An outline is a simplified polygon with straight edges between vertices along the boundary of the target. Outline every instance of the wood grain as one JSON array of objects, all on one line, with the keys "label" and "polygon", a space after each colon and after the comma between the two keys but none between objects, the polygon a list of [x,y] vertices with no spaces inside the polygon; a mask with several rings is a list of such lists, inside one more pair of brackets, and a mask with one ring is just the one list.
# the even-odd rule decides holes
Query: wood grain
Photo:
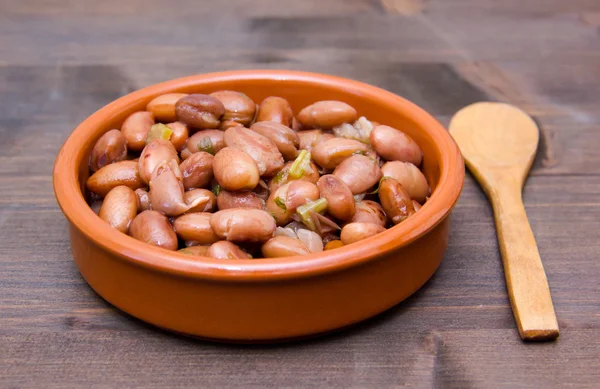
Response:
[{"label": "wood grain", "polygon": [[[119,387],[284,387],[384,388],[405,386],[419,388],[590,388],[600,381],[596,367],[600,352],[600,272],[598,230],[600,215],[600,159],[599,155],[600,41],[594,16],[600,12],[598,0],[559,1],[423,0],[421,11],[407,16],[386,8],[379,0],[316,1],[239,0],[228,3],[185,0],[174,2],[109,0],[98,2],[28,0],[0,2],[0,234],[0,388]],[[70,252],[66,223],[54,200],[51,179],[52,164],[62,143],[78,123],[106,103],[133,90],[163,80],[202,72],[246,68],[286,68],[322,72],[357,79],[382,87],[417,102],[446,124],[457,109],[482,99],[513,103],[533,115],[541,130],[540,148],[522,197],[544,263],[562,333],[556,344],[522,344],[517,334],[505,288],[492,211],[484,195],[470,175],[453,215],[449,249],[439,271],[414,297],[378,317],[341,333],[290,345],[246,347],[209,344],[164,333],[116,311],[91,291],[76,271]]]}]

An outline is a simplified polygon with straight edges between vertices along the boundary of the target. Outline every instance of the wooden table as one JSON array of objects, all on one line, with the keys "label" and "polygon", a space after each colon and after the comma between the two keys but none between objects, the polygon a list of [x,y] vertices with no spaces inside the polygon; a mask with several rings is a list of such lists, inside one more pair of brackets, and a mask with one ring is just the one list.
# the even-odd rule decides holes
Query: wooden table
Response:
[{"label": "wooden table", "polygon": [[[308,0],[288,2],[265,0],[159,2],[146,0],[74,1],[3,1],[0,5],[0,256],[0,388],[115,387],[255,387],[376,388],[397,387],[504,388],[595,387],[600,386],[600,194],[600,3],[596,0],[427,0]],[[499,100],[517,105],[535,117],[541,128],[541,146],[523,196],[552,290],[562,336],[554,343],[524,344],[519,339],[507,297],[490,206],[470,175],[453,216],[450,244],[445,260],[436,275],[414,296],[385,314],[338,334],[295,344],[245,347],[205,343],[168,334],[122,314],[93,293],[80,276],[71,258],[66,222],[56,204],[51,183],[52,163],[63,141],[81,120],[108,102],[138,88],[163,80],[196,73],[242,68],[287,68],[323,72],[365,81],[409,98],[438,117],[446,126],[451,115],[464,105],[481,100]]]}]

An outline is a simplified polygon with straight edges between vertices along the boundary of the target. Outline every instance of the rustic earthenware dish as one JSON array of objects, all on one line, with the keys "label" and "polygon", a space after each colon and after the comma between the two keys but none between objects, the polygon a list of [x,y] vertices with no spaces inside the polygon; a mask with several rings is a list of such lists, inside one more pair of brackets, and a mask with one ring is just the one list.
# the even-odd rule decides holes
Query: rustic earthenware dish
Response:
[{"label": "rustic earthenware dish", "polygon": [[[61,149],[54,167],[54,189],[57,200],[70,224],[70,235],[73,257],[83,277],[96,292],[116,307],[142,320],[171,331],[209,339],[233,342],[270,342],[314,335],[347,326],[375,315],[399,303],[420,288],[438,268],[448,244],[449,215],[461,192],[464,176],[464,166],[459,150],[445,129],[432,116],[405,99],[376,87],[343,78],[292,71],[262,71],[250,70],[199,75],[170,81],[145,88],[118,99],[93,114],[77,127]],[[301,257],[249,260],[219,260],[182,254],[151,246],[112,229],[91,210],[84,198],[84,187],[88,174],[88,159],[94,143],[106,131],[119,127],[128,115],[144,108],[153,97],[167,92],[210,93],[219,90],[234,90],[243,92],[257,102],[271,95],[286,97],[296,113],[303,107],[318,100],[342,100],[355,107],[360,115],[405,131],[419,144],[424,153],[423,170],[433,189],[432,195],[419,212],[404,222],[376,236],[342,248]]]}]

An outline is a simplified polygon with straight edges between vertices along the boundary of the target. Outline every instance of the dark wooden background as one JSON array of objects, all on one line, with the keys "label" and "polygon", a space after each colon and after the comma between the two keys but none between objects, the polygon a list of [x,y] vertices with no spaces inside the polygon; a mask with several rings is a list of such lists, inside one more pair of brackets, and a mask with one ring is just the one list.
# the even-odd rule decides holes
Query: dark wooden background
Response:
[{"label": "dark wooden background", "polygon": [[[0,388],[114,387],[239,387],[432,388],[591,388],[600,385],[600,54],[600,2],[596,0],[311,0],[165,1],[133,0],[87,1],[1,0],[0,5]],[[446,125],[454,111],[477,100],[499,100],[517,105],[535,117],[541,128],[541,147],[525,191],[526,206],[548,277],[562,334],[556,343],[524,344],[519,339],[508,301],[490,207],[470,175],[453,216],[450,245],[442,267],[426,286],[413,297],[383,315],[338,334],[296,344],[245,347],[206,343],[168,334],[118,312],[91,291],[80,276],[71,258],[66,222],[56,204],[51,187],[52,164],[63,141],[81,120],[108,102],[138,88],[175,77],[218,70],[247,68],[285,68],[321,72],[362,80],[407,97],[433,113]]]}]

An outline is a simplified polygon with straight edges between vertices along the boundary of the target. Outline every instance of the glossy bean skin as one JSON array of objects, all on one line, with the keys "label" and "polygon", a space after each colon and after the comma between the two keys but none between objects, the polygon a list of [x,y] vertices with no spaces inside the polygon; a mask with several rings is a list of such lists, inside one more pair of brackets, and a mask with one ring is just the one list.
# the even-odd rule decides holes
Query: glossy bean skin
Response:
[{"label": "glossy bean skin", "polygon": [[293,113],[288,101],[280,97],[272,96],[264,99],[259,106],[257,116],[255,122],[269,121],[276,122],[284,125],[290,127],[292,123]]},{"label": "glossy bean skin", "polygon": [[297,207],[311,201],[318,200],[320,195],[319,190],[316,185],[306,181],[297,180],[283,185],[275,191],[271,193],[266,203],[267,211],[272,213],[278,225],[283,225],[289,223],[292,219]]},{"label": "glossy bean skin", "polygon": [[359,194],[365,192],[378,183],[382,176],[381,170],[377,162],[368,156],[360,155],[353,155],[340,163],[333,172],[333,175],[339,178],[349,187],[353,194]]},{"label": "glossy bean skin", "polygon": [[383,227],[385,227],[387,220],[386,214],[380,204],[374,201],[368,200],[364,200],[356,203],[356,213],[350,222],[357,223],[368,223],[377,224]]},{"label": "glossy bean skin", "polygon": [[149,182],[152,174],[156,167],[163,162],[167,162],[174,159],[178,164],[179,158],[176,150],[170,141],[159,139],[155,139],[148,144],[143,150],[138,161],[138,170],[141,178],[147,185]]},{"label": "glossy bean skin", "polygon": [[[293,163],[293,161],[288,161],[283,167],[278,174],[274,178],[269,181],[269,191],[273,192],[283,185],[289,182],[297,180],[287,174]],[[307,169],[302,176],[298,180],[306,181],[311,183],[316,184],[320,176],[318,171],[318,167],[312,162],[310,164],[310,171]]]},{"label": "glossy bean skin", "polygon": [[214,156],[208,153],[200,151],[193,154],[181,163],[180,167],[183,177],[183,183],[186,190],[197,188],[203,188],[209,185],[214,176],[213,171],[213,164]]},{"label": "glossy bean skin", "polygon": [[339,248],[344,246],[343,242],[340,240],[331,240],[325,245],[324,249],[325,251],[334,249]]},{"label": "glossy bean skin", "polygon": [[186,144],[189,136],[189,132],[187,126],[180,122],[175,121],[167,124],[168,127],[172,129],[172,133],[169,140],[173,145],[178,152],[182,151]]},{"label": "glossy bean skin", "polygon": [[200,245],[209,245],[218,241],[219,241],[219,237],[216,235],[211,227],[210,222],[211,213],[195,212],[197,213],[191,213],[185,214],[179,217],[174,221],[173,226],[176,234],[182,239],[188,241],[193,241]]},{"label": "glossy bean skin", "polygon": [[194,129],[213,129],[219,127],[221,118],[225,112],[225,108],[220,100],[208,95],[202,94],[192,94],[178,100],[175,105],[177,121],[179,121]]},{"label": "glossy bean skin", "polygon": [[216,197],[210,190],[204,189],[194,189],[185,192],[183,197],[186,204],[189,207],[186,213],[199,212],[211,212],[215,210],[217,206],[217,202]]},{"label": "glossy bean skin", "polygon": [[416,166],[409,162],[391,161],[384,164],[381,168],[383,176],[393,178],[400,182],[409,194],[411,198],[419,202],[423,202],[430,193],[430,189],[427,180],[421,171]]},{"label": "glossy bean skin", "polygon": [[126,140],[128,150],[137,151],[141,151],[146,145],[146,137],[151,127],[156,123],[153,114],[150,112],[144,111],[140,111],[132,114],[124,121],[121,127],[121,132]]},{"label": "glossy bean skin", "polygon": [[291,128],[275,122],[262,121],[264,122],[257,122],[250,127],[250,130],[254,131],[267,138],[275,145],[283,156],[285,160],[289,161],[295,159],[298,151],[299,141],[298,135]]},{"label": "glossy bean skin", "polygon": [[187,150],[189,154],[188,156],[199,151],[204,151],[214,155],[225,147],[224,136],[224,132],[219,130],[204,130],[198,132],[189,138],[183,151],[182,152],[182,159],[188,159],[184,156],[184,152]]},{"label": "glossy bean skin", "polygon": [[258,184],[260,177],[259,170],[253,158],[243,151],[234,148],[226,147],[219,151],[215,156],[213,163],[213,169],[215,178],[221,187],[228,191],[249,190],[254,189]]},{"label": "glossy bean skin", "polygon": [[117,186],[110,191],[105,197],[101,207],[99,211],[98,216],[112,227],[124,233],[127,233],[130,224],[137,214],[138,207],[137,204],[137,196],[131,188],[124,186]]},{"label": "glossy bean skin", "polygon": [[385,231],[385,227],[383,227],[377,224],[367,223],[357,223],[353,222],[345,225],[342,229],[340,237],[341,242],[346,245],[368,238],[384,231]]},{"label": "glossy bean skin", "polygon": [[286,236],[276,236],[267,241],[261,248],[262,253],[265,258],[272,258],[285,257],[309,255],[311,253],[308,249],[300,240]]},{"label": "glossy bean skin", "polygon": [[255,162],[259,170],[259,175],[269,177],[274,176],[283,167],[284,163],[283,157],[276,146],[267,138],[258,133],[242,127],[231,127],[225,131],[224,136],[225,145],[230,148],[235,148],[243,151],[251,157]]},{"label": "glossy bean skin", "polygon": [[306,130],[298,132],[297,135],[299,139],[299,149],[304,149],[311,152],[315,145],[319,143],[336,137],[330,133],[325,133],[319,129],[315,129],[313,130]]},{"label": "glossy bean skin", "polygon": [[236,125],[232,123],[238,123],[244,126],[248,126],[254,118],[256,113],[256,106],[253,100],[244,94],[236,91],[223,90],[212,93],[209,95],[220,100],[226,110],[221,119],[222,120],[221,127],[223,130],[223,123],[234,122],[227,124],[227,128]]},{"label": "glossy bean skin", "polygon": [[270,239],[273,235],[276,228],[275,220],[268,212],[261,210],[246,208],[233,208],[224,210],[211,214],[210,221],[210,225],[217,236],[228,241],[247,242],[264,242]]},{"label": "glossy bean skin", "polygon": [[322,167],[328,169],[335,169],[342,161],[358,152],[366,152],[369,150],[367,145],[355,140],[335,137],[318,143],[312,148],[312,157],[314,161]]},{"label": "glossy bean skin", "polygon": [[137,161],[130,161],[126,160],[117,162],[107,165],[100,169],[88,178],[86,185],[89,190],[101,197],[104,197],[109,191],[115,187],[122,185],[126,186],[134,190],[145,186],[138,172],[138,165]]},{"label": "glossy bean skin", "polygon": [[156,211],[148,210],[140,213],[134,218],[129,227],[129,235],[136,239],[148,244],[170,250],[177,250],[178,244],[177,237],[167,217]]},{"label": "glossy bean skin", "polygon": [[339,178],[330,174],[322,176],[318,181],[317,186],[320,192],[320,196],[326,199],[328,204],[327,212],[336,218],[345,221],[351,220],[356,212],[353,194],[349,187]]},{"label": "glossy bean skin", "polygon": [[422,151],[416,142],[406,134],[394,128],[383,125],[378,125],[371,131],[370,138],[371,145],[378,154],[387,161],[398,161],[409,162],[417,166],[421,165],[422,157]]},{"label": "glossy bean skin", "polygon": [[223,210],[233,208],[250,208],[264,210],[266,206],[265,200],[259,197],[255,192],[249,191],[230,192],[222,189],[217,197],[217,205],[219,210]]},{"label": "glossy bean skin", "polygon": [[177,216],[187,211],[189,208],[184,199],[184,190],[182,180],[182,175],[178,165],[174,159],[167,162],[164,161],[156,167],[149,184],[149,197],[152,205],[152,209],[160,212],[168,216]]},{"label": "glossy bean skin", "polygon": [[405,220],[415,212],[412,201],[408,193],[398,181],[392,178],[387,178],[381,181],[378,195],[380,200],[381,205],[387,216],[388,220],[395,224],[397,224]]},{"label": "glossy bean skin", "polygon": [[207,256],[218,259],[250,259],[250,256],[234,243],[227,241],[220,241],[211,245],[208,250]]},{"label": "glossy bean skin", "polygon": [[135,195],[136,193],[137,200],[138,212],[140,212],[151,209],[151,205],[149,197],[149,195],[146,189],[142,188],[139,188],[134,191]]},{"label": "glossy bean skin", "polygon": [[147,105],[146,110],[153,113],[154,117],[157,121],[164,122],[172,122],[177,120],[176,112],[175,108],[176,102],[182,98],[188,95],[184,93],[168,93],[166,94],[160,95],[151,100]]},{"label": "glossy bean skin", "polygon": [[109,164],[120,161],[125,159],[127,155],[126,139],[119,130],[114,129],[103,134],[94,146],[91,153],[89,166],[92,172],[95,172],[99,169]]},{"label": "glossy bean skin", "polygon": [[195,246],[191,246],[178,250],[179,253],[186,254],[194,256],[208,256],[209,246],[207,245],[197,245]]},{"label": "glossy bean skin", "polygon": [[304,108],[298,113],[297,118],[300,123],[306,129],[315,128],[330,129],[343,123],[351,123],[357,120],[357,112],[353,107],[341,101],[327,100],[317,102]]}]

